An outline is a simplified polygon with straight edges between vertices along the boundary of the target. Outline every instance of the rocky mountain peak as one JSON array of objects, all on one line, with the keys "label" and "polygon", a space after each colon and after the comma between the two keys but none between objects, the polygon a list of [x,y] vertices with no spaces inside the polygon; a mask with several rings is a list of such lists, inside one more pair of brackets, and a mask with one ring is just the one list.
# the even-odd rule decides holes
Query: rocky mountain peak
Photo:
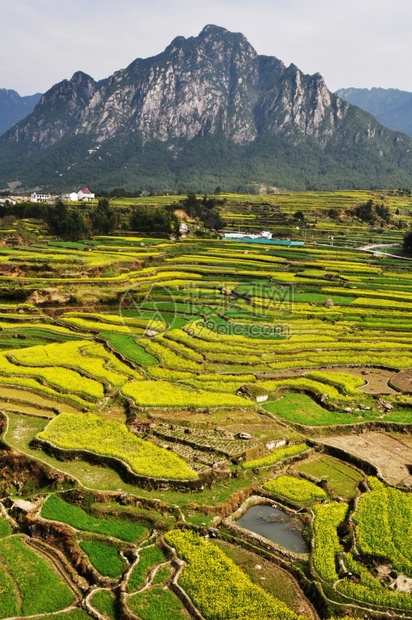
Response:
[{"label": "rocky mountain peak", "polygon": [[79,103],[85,102],[91,98],[95,91],[96,87],[96,83],[92,77],[80,71],[76,71],[70,80],[66,79],[57,84],[44,94],[40,102],[41,105],[55,105],[59,103],[69,105],[79,101]]},{"label": "rocky mountain peak", "polygon": [[207,24],[201,31],[198,36],[199,40],[207,37],[214,36],[219,38],[223,38],[227,35],[233,34],[226,29],[222,27],[212,24]]},{"label": "rocky mountain peak", "polygon": [[[209,23],[196,37],[176,37],[164,51],[154,57],[134,60],[128,67],[99,82],[83,72],[77,71],[70,80],[64,80],[50,89],[29,117],[14,127],[0,139],[0,161],[6,146],[33,156],[39,151],[51,147],[57,152],[60,141],[81,144],[83,154],[82,165],[95,160],[92,170],[98,170],[105,157],[109,158],[107,164],[111,170],[113,160],[110,144],[117,144],[117,161],[137,157],[135,149],[141,149],[139,157],[149,149],[162,150],[161,165],[175,167],[183,150],[200,148],[207,141],[237,149],[256,148],[257,153],[264,142],[276,143],[286,149],[307,143],[323,152],[344,140],[346,152],[363,143],[369,157],[378,157],[380,162],[384,149],[371,146],[373,141],[383,135],[383,129],[373,117],[362,114],[329,90],[320,74],[306,75],[295,65],[286,66],[275,57],[260,56],[243,35]],[[394,144],[405,149],[405,157],[409,162],[412,145],[407,146],[403,138],[382,137],[382,145]],[[61,174],[66,175],[73,167],[71,160]],[[264,160],[273,156],[270,150]]]}]

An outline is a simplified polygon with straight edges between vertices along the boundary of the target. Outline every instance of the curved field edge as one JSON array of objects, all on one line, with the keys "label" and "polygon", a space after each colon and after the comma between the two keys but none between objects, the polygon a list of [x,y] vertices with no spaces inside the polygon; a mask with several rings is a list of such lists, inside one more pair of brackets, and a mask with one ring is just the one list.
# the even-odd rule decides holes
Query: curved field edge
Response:
[{"label": "curved field edge", "polygon": [[187,464],[184,460],[174,453],[136,436],[123,424],[113,421],[105,420],[91,413],[75,414],[62,413],[50,422],[44,430],[37,435],[40,442],[46,442],[56,448],[67,451],[87,453],[118,462],[122,464],[124,468],[137,477],[165,480],[197,481],[198,476]]}]

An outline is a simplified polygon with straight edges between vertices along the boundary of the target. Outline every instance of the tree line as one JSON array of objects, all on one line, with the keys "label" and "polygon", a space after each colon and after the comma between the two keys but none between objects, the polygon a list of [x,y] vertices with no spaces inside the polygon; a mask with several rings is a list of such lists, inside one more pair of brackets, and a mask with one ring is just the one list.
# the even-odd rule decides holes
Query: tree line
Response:
[{"label": "tree line", "polygon": [[92,207],[69,206],[60,200],[53,204],[27,202],[14,204],[8,202],[0,204],[0,218],[11,216],[21,219],[36,219],[44,221],[48,226],[50,234],[69,240],[76,240],[95,235],[107,235],[119,229],[147,233],[166,235],[179,235],[179,220],[174,212],[178,209],[184,210],[190,218],[194,219],[208,229],[218,230],[224,226],[225,222],[221,216],[218,207],[224,201],[205,196],[201,199],[197,198],[195,194],[188,194],[186,198],[177,203],[164,206],[152,207],[145,205],[133,206],[122,209],[111,206],[108,197],[101,197],[96,206]]}]

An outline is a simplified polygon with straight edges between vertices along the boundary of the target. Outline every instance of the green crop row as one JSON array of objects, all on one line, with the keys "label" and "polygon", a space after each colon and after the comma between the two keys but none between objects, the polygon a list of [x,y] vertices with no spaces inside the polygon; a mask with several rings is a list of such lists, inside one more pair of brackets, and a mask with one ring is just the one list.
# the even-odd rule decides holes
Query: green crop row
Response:
[{"label": "green crop row", "polygon": [[103,542],[92,540],[85,540],[80,542],[80,546],[88,556],[91,563],[101,575],[116,579],[120,578],[126,567],[126,563],[124,559],[119,553],[118,548],[109,542]]},{"label": "green crop row", "polygon": [[152,587],[127,598],[127,604],[130,609],[136,616],[142,620],[188,620],[188,615],[180,599],[174,593],[167,589],[159,587]]},{"label": "green crop row", "polygon": [[[0,569],[6,568],[7,574],[0,570],[0,584],[5,588],[0,597],[0,609],[5,612],[3,618],[12,615],[30,615],[56,612],[72,604],[76,598],[66,583],[52,567],[48,561],[39,555],[26,544],[23,536],[12,536],[0,540]],[[14,585],[14,598],[13,595],[13,581]],[[16,613],[20,606],[22,608]]]},{"label": "green crop row", "polygon": [[90,515],[83,510],[78,506],[65,502],[59,495],[51,494],[42,506],[41,515],[44,519],[53,520],[66,523],[79,530],[97,533],[104,535],[113,537],[130,542],[135,542],[140,539],[147,533],[147,529],[135,522],[110,518],[97,518]]},{"label": "green crop row", "polygon": [[309,459],[298,464],[296,468],[298,471],[311,476],[319,480],[326,479],[329,487],[342,498],[349,499],[356,497],[357,492],[357,488],[363,477],[357,470],[334,458],[327,455],[322,455],[315,459]]},{"label": "green crop row", "polygon": [[307,394],[298,392],[285,392],[276,400],[267,402],[263,404],[263,408],[267,411],[287,421],[311,427],[322,426],[327,426],[339,424],[352,424],[360,420],[349,413],[342,413],[328,410],[317,403]]},{"label": "green crop row", "polygon": [[20,611],[20,607],[15,583],[6,569],[1,563],[0,566],[0,617],[3,618],[18,616]]},{"label": "green crop row", "polygon": [[108,618],[111,620],[116,620],[117,613],[116,612],[116,604],[115,597],[112,591],[104,589],[100,589],[95,592],[92,596],[90,600],[91,603],[94,608],[103,615],[105,619]]},{"label": "green crop row", "polygon": [[100,336],[106,340],[111,347],[133,362],[145,367],[158,365],[158,360],[153,356],[145,351],[132,334],[120,334],[112,332],[104,332],[100,332]]},{"label": "green crop row", "polygon": [[3,538],[11,533],[11,529],[10,525],[8,521],[2,517],[0,517],[0,538]]}]

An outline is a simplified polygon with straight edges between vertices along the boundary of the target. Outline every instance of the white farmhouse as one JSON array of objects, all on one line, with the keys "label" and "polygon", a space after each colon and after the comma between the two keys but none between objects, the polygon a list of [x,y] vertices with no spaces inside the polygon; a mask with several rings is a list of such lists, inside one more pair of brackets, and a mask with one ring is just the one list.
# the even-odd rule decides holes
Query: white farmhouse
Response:
[{"label": "white farmhouse", "polygon": [[33,192],[30,197],[30,201],[36,203],[50,203],[52,200],[50,193],[45,193]]},{"label": "white farmhouse", "polygon": [[90,192],[91,191],[87,188],[81,188],[77,194],[77,200],[86,202],[95,199],[95,194]]},{"label": "white farmhouse", "polygon": [[70,193],[62,194],[61,197],[62,200],[73,202],[77,202],[78,200],[78,196],[77,192],[72,192]]}]

